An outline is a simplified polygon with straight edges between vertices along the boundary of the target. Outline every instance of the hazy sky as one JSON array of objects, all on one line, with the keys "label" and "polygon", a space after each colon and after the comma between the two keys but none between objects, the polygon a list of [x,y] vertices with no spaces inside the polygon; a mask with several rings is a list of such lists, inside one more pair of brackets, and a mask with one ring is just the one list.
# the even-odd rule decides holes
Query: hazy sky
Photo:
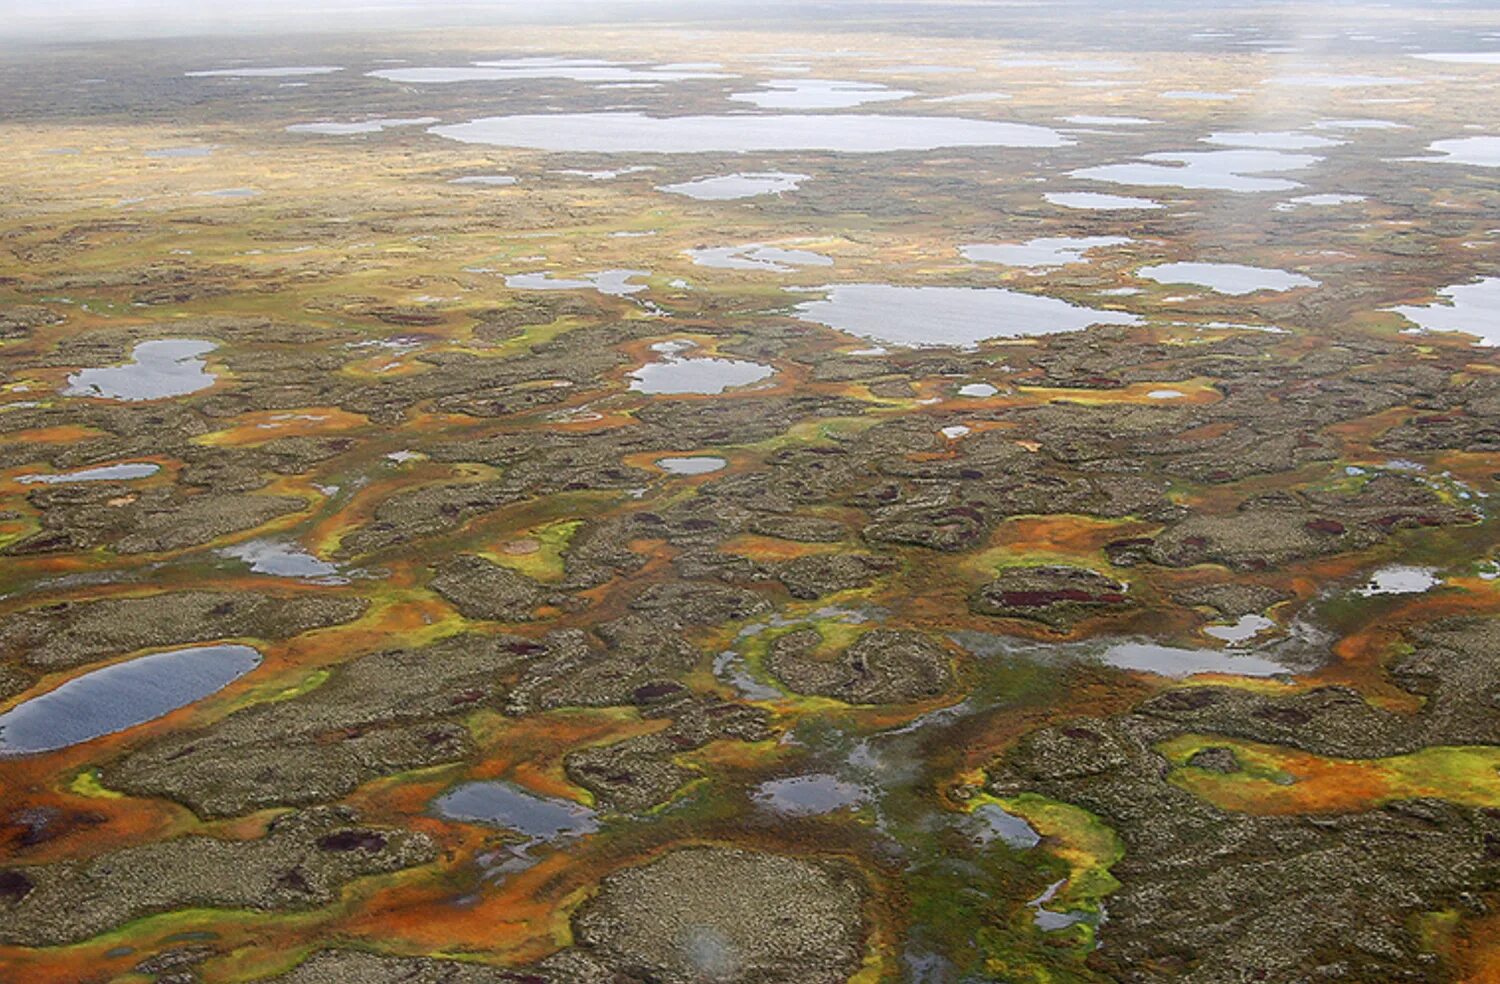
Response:
[{"label": "hazy sky", "polygon": [[[0,39],[61,40],[107,37],[143,37],[251,31],[346,29],[352,27],[414,26],[478,22],[554,21],[607,15],[608,10],[633,6],[632,0],[461,0],[0,0]],[[717,5],[722,0],[706,0]]]}]

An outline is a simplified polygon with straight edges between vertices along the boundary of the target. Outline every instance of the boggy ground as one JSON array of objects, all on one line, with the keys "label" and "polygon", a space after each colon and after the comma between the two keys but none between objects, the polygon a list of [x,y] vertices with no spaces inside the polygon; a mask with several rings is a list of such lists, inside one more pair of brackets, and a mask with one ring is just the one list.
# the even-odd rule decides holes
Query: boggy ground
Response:
[{"label": "boggy ground", "polygon": [[[0,352],[0,714],[140,657],[218,642],[253,646],[260,664],[218,691],[134,726],[44,754],[0,756],[0,980],[163,982],[792,982],[1492,980],[1500,965],[1497,537],[1489,503],[1500,472],[1495,351],[1454,333],[1414,334],[1390,306],[1430,304],[1444,287],[1497,273],[1493,170],[1401,161],[1465,132],[1488,69],[1405,60],[1354,43],[1299,100],[1256,96],[1293,69],[1267,51],[1278,27],[1247,12],[1215,26],[1190,13],[1140,18],[1153,67],[1017,14],[921,56],[879,23],[692,37],[712,76],[625,90],[562,77],[432,86],[386,82],[363,71],[529,55],[682,63],[685,35],[672,29],[508,31],[204,45],[102,46],[0,64]],[[765,80],[800,76],[813,74],[911,90],[906,100],[849,111],[974,116],[1065,128],[1072,142],[1053,148],[849,154],[549,154],[444,141],[415,123],[348,135],[287,132],[289,124],[634,108],[661,114],[724,113]],[[959,347],[886,347],[794,316],[806,289],[839,282],[1013,288],[1140,320]],[[1224,149],[1202,138],[1240,131],[1254,144],[1303,140],[1324,162],[1270,175],[1302,185],[1265,191],[1091,184],[1070,172],[1161,152]],[[69,387],[80,370],[126,365],[147,341],[205,342],[194,389],[137,402]],[[1298,271],[1321,286],[1232,296],[1137,275],[1147,265],[1203,259]],[[1127,240],[1049,268],[968,262],[962,245],[1104,235]],[[697,361],[760,363],[770,375],[720,392],[653,392],[643,368]],[[807,175],[795,190],[739,200],[698,200],[656,189],[702,177],[770,171]],[[822,254],[834,265],[703,267],[694,256],[750,243]],[[326,77],[188,78],[247,58],[259,65],[346,65]],[[1047,203],[1042,192],[1129,193],[1162,207],[1091,212]],[[493,817],[445,814],[440,799],[471,782],[496,794]],[[1380,20],[1441,51],[1473,24]],[[505,282],[539,270],[573,287],[542,292]],[[609,270],[640,271],[617,293],[584,282]],[[1296,205],[1297,195],[1364,194],[1341,206]],[[503,173],[516,184],[450,184]]]}]

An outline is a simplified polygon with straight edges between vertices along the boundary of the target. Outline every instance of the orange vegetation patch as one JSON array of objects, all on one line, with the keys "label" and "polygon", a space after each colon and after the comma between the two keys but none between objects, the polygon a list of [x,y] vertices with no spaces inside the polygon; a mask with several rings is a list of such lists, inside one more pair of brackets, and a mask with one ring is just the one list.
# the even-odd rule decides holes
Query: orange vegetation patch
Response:
[{"label": "orange vegetation patch", "polygon": [[807,555],[839,551],[845,548],[838,544],[797,542],[752,534],[744,534],[726,541],[721,547],[722,551],[754,559],[774,560],[788,560]]},{"label": "orange vegetation patch", "polygon": [[313,407],[293,410],[256,411],[240,415],[232,427],[205,435],[197,439],[197,443],[230,447],[243,447],[256,446],[283,437],[323,435],[360,429],[368,425],[367,417],[334,407]]},{"label": "orange vegetation patch", "polygon": [[1107,544],[1119,539],[1145,535],[1157,528],[1157,524],[1129,521],[1107,520],[1075,515],[1020,517],[1007,520],[998,525],[989,546],[1017,552],[1060,553],[1078,556],[1096,555]]},{"label": "orange vegetation patch", "polygon": [[[1500,808],[1500,783],[1495,780],[1500,763],[1500,748],[1485,746],[1430,747],[1411,754],[1377,759],[1328,758],[1288,748],[1211,736],[1185,734],[1158,747],[1175,767],[1170,780],[1222,809],[1259,815],[1363,812],[1395,799],[1431,797],[1475,807]],[[1222,773],[1185,765],[1194,753],[1206,747],[1229,747],[1241,766],[1238,772]]]},{"label": "orange vegetation patch", "polygon": [[71,443],[92,438],[107,436],[104,432],[94,428],[76,425],[59,425],[57,426],[18,431],[6,435],[7,442],[34,444]]}]

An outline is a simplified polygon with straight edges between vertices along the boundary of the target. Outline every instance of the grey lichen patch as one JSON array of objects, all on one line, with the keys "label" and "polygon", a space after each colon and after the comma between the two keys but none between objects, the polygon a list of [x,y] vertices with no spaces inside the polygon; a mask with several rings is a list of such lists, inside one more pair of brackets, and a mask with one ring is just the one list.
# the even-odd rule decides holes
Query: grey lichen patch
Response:
[{"label": "grey lichen patch", "polygon": [[288,973],[268,979],[276,984],[409,984],[564,984],[563,979],[454,960],[389,956],[354,950],[325,950],[315,954]]},{"label": "grey lichen patch", "polygon": [[56,670],[148,648],[159,648],[231,638],[281,639],[355,620],[369,607],[362,598],[321,594],[285,596],[245,593],[190,591],[76,602],[62,602],[24,610],[0,622],[0,657],[43,670]]},{"label": "grey lichen patch", "polygon": [[994,579],[970,595],[969,606],[974,612],[986,615],[1039,621],[1054,628],[1065,629],[1080,619],[1103,612],[1123,609],[1132,605],[1126,584],[1090,569],[1062,566],[1027,566],[1002,569]]},{"label": "grey lichen patch", "polygon": [[876,629],[866,633],[842,651],[830,656],[819,652],[824,640],[817,630],[808,627],[780,636],[772,643],[766,658],[767,668],[790,689],[798,693],[825,696],[855,704],[905,703],[936,698],[954,685],[950,653],[924,633],[908,630]]},{"label": "grey lichen patch", "polygon": [[806,555],[780,565],[777,572],[778,578],[794,598],[812,599],[844,590],[869,586],[879,577],[897,566],[893,559],[867,554],[843,553]]},{"label": "grey lichen patch", "polygon": [[467,730],[454,719],[482,707],[498,707],[504,693],[504,676],[544,648],[517,637],[467,634],[417,649],[385,652],[359,658],[337,669],[325,684],[292,699],[247,707],[200,731],[170,735],[149,743],[104,769],[105,784],[137,795],[162,796],[179,801],[205,817],[237,815],[268,806],[319,804],[346,794],[367,780],[409,769],[459,760],[474,751]]},{"label": "grey lichen patch", "polygon": [[565,764],[569,779],[593,793],[600,805],[622,813],[638,813],[663,804],[700,773],[679,761],[680,756],[716,740],[763,741],[771,736],[765,711],[730,702],[700,697],[673,683],[641,686],[633,695],[643,717],[669,720],[667,727],[611,744],[584,748],[566,755]]},{"label": "grey lichen patch", "polygon": [[308,505],[303,499],[291,496],[227,493],[186,494],[175,488],[156,488],[138,491],[116,483],[54,486],[36,490],[27,495],[30,504],[41,511],[41,530],[5,548],[5,554],[22,555],[73,551],[104,547],[123,554],[164,552],[202,544],[224,535],[256,528],[276,518],[302,510]]},{"label": "grey lichen patch", "polygon": [[429,583],[431,588],[451,603],[465,618],[514,622],[528,620],[536,607],[544,600],[545,594],[540,584],[528,576],[478,556],[465,554],[438,565],[436,574]]},{"label": "grey lichen patch", "polygon": [[715,625],[751,617],[770,610],[771,604],[758,593],[745,588],[710,582],[675,581],[653,584],[630,602],[633,609],[650,613],[652,618],[669,622],[673,625]]},{"label": "grey lichen patch", "polygon": [[29,946],[55,946],[81,941],[130,920],[155,913],[185,908],[253,909],[275,911],[306,909],[333,902],[339,888],[356,878],[395,871],[435,859],[436,847],[426,835],[412,831],[362,826],[348,810],[320,809],[286,815],[273,821],[267,834],[259,840],[231,841],[195,835],[122,849],[90,859],[5,869],[0,878],[16,890],[0,893],[0,942]]},{"label": "grey lichen patch", "polygon": [[583,956],[619,975],[671,984],[698,984],[706,980],[735,984],[841,984],[858,968],[863,946],[862,904],[866,889],[858,875],[842,864],[730,848],[694,847],[676,850],[650,863],[611,874],[574,920],[574,936]]}]

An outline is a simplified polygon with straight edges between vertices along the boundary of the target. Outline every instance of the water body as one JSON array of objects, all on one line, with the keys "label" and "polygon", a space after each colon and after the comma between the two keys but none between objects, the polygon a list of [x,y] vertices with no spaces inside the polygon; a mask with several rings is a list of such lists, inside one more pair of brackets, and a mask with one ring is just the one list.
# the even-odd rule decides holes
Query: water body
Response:
[{"label": "water body", "polygon": [[631,372],[631,390],[651,395],[718,395],[728,389],[742,387],[763,381],[774,374],[773,367],[756,362],[720,358],[672,359],[648,364]]},{"label": "water body", "polygon": [[1094,325],[1135,325],[1142,319],[1133,314],[1080,307],[1062,300],[1000,288],[914,287],[879,284],[839,284],[812,289],[826,295],[823,299],[804,302],[795,307],[794,316],[885,344],[907,347],[972,347],[987,339],[1022,337],[1078,330]]},{"label": "water body", "polygon": [[1258,149],[1290,151],[1328,148],[1341,145],[1343,141],[1292,131],[1228,131],[1212,133],[1201,142],[1218,145]]},{"label": "water body", "polygon": [[459,185],[506,186],[516,184],[519,179],[509,175],[473,175],[450,179],[448,184]]},{"label": "water body", "polygon": [[996,395],[999,389],[987,383],[971,383],[960,386],[957,392],[960,396],[978,398],[986,398]]},{"label": "water body", "polygon": [[1274,621],[1262,615],[1256,614],[1248,614],[1239,617],[1234,623],[1220,624],[1206,626],[1203,630],[1205,634],[1234,645],[1246,642],[1275,627]]},{"label": "water body", "polygon": [[599,828],[596,812],[587,807],[569,800],[539,796],[507,781],[476,781],[456,785],[434,800],[433,806],[438,814],[449,819],[486,824],[519,832],[539,842],[592,833]]},{"label": "water body", "polygon": [[584,177],[590,180],[612,180],[616,178],[642,172],[657,170],[655,166],[642,165],[613,169],[599,169],[595,170],[581,169],[560,169],[553,173]]},{"label": "water body", "polygon": [[1073,115],[1061,118],[1063,122],[1081,126],[1130,126],[1153,125],[1161,122],[1141,117],[1129,116],[1105,115],[1088,115]]},{"label": "water body", "polygon": [[245,68],[229,68],[184,72],[185,77],[202,78],[276,78],[325,75],[345,70],[340,66],[285,66],[281,67]]},{"label": "water body", "polygon": [[1148,392],[1147,396],[1151,399],[1162,400],[1170,400],[1183,398],[1186,394],[1179,390],[1173,389],[1156,389]]},{"label": "water body", "polygon": [[1420,80],[1394,76],[1380,76],[1357,74],[1291,74],[1270,78],[1265,81],[1265,85],[1311,88],[1336,89],[1351,88],[1419,85]]},{"label": "water body", "polygon": [[753,795],[753,799],[764,808],[787,816],[805,816],[825,814],[857,807],[865,798],[867,792],[860,786],[827,773],[820,773],[773,780],[762,783]]},{"label": "water body", "polygon": [[712,473],[721,470],[727,466],[727,461],[722,458],[710,456],[679,456],[675,457],[664,457],[655,461],[656,465],[669,473],[690,476]]},{"label": "water body", "polygon": [[318,122],[288,125],[285,130],[292,133],[298,133],[341,136],[374,133],[397,127],[427,125],[437,122],[436,117],[418,117],[414,118],[381,118],[352,122]]},{"label": "water body", "polygon": [[1043,194],[1044,200],[1054,205],[1071,209],[1111,211],[1118,210],[1147,210],[1162,209],[1163,205],[1150,199],[1091,192],[1052,192]]},{"label": "water body", "polygon": [[978,657],[1022,659],[1046,665],[1086,662],[1101,663],[1121,669],[1179,678],[1205,673],[1216,673],[1255,677],[1289,675],[1295,672],[1293,668],[1264,654],[1233,650],[1174,647],[1143,640],[1126,640],[1102,646],[1097,642],[1051,645],[1029,643],[1004,635],[965,630],[950,634],[954,642]]},{"label": "water body", "polygon": [[791,272],[794,267],[817,266],[832,266],[834,261],[830,257],[808,250],[790,249],[754,243],[735,247],[690,248],[684,252],[697,265],[715,268],[780,272]]},{"label": "water body", "polygon": [[1320,282],[1302,275],[1281,270],[1236,264],[1199,262],[1184,262],[1150,266],[1137,270],[1137,276],[1166,285],[1188,284],[1205,287],[1217,293],[1233,295],[1245,295],[1262,291],[1283,291],[1297,288],[1318,286]]},{"label": "water body", "polygon": [[803,181],[811,180],[810,175],[781,172],[761,172],[757,173],[737,173],[723,176],[700,178],[681,183],[659,186],[656,190],[706,201],[736,200],[767,194],[780,194],[796,190]]},{"label": "water body", "polygon": [[740,696],[753,701],[779,700],[785,696],[778,688],[760,682],[752,676],[743,657],[733,649],[721,651],[714,659],[713,670],[715,677],[732,687]]},{"label": "water body", "polygon": [[1410,57],[1428,61],[1449,64],[1500,65],[1500,52],[1435,52],[1415,54]]},{"label": "water body", "polygon": [[1407,160],[1455,164],[1482,167],[1500,167],[1500,136],[1475,136],[1473,137],[1442,139],[1429,144],[1428,151],[1441,156],[1429,158],[1408,158]]},{"label": "water body", "polygon": [[550,273],[543,272],[508,275],[505,279],[506,286],[513,289],[534,290],[560,290],[593,289],[609,296],[624,296],[645,290],[648,285],[629,282],[635,279],[649,276],[649,271],[622,269],[613,269],[583,275],[581,279],[553,278]]},{"label": "water body", "polygon": [[1044,908],[1068,882],[1065,878],[1052,884],[1040,895],[1026,903],[1033,911],[1033,922],[1037,929],[1043,932],[1051,932],[1063,930],[1094,918],[1093,914],[1080,910],[1058,912]]},{"label": "water body", "polygon": [[1177,101],[1233,101],[1239,99],[1239,94],[1231,92],[1220,92],[1201,90],[1175,90],[1159,93],[1160,98]]},{"label": "water body", "polygon": [[1128,63],[1114,60],[1088,59],[1066,59],[1024,56],[1017,56],[997,59],[995,65],[1001,68],[1045,68],[1076,73],[1103,73],[1110,74],[1134,71],[1134,66]]},{"label": "water body", "polygon": [[1366,597],[1389,595],[1423,593],[1442,583],[1435,570],[1431,568],[1401,565],[1393,565],[1376,570],[1362,587],[1356,590],[1356,594]]},{"label": "water body", "polygon": [[1418,306],[1399,306],[1389,309],[1417,326],[1404,332],[1414,334],[1434,332],[1460,332],[1477,337],[1479,346],[1500,346],[1500,277],[1486,277],[1472,283],[1452,286],[1437,291],[1439,300],[1433,304]]},{"label": "water body", "polygon": [[1037,238],[1021,243],[964,245],[959,247],[960,254],[971,261],[1001,264],[1008,266],[1035,269],[1046,269],[1085,261],[1085,253],[1096,249],[1125,244],[1132,241],[1125,237],[1109,236],[1089,237],[1055,237]]},{"label": "water body", "polygon": [[1362,119],[1333,119],[1316,121],[1313,125],[1314,129],[1351,130],[1375,130],[1408,129],[1407,125],[1380,119]]},{"label": "water body", "polygon": [[62,484],[78,482],[103,481],[123,481],[143,479],[156,474],[160,471],[160,467],[154,463],[144,462],[132,462],[87,468],[63,473],[41,473],[20,475],[14,480],[20,484]]},{"label": "water body", "polygon": [[98,669],[66,682],[54,690],[24,702],[0,716],[0,756],[38,753],[64,748],[153,720],[218,691],[256,667],[262,659],[257,651],[244,645],[211,645],[152,654]]},{"label": "water body", "polygon": [[932,104],[974,104],[1008,100],[1012,98],[1011,94],[1001,91],[978,91],[980,92],[961,93],[947,96],[930,98],[923,101]]},{"label": "water body", "polygon": [[1033,125],[949,117],[866,115],[749,115],[656,117],[634,112],[542,114],[486,117],[464,123],[432,127],[431,133],[465,143],[520,147],[557,152],[602,153],[708,153],[804,151],[871,153],[973,146],[1037,148],[1056,148],[1074,142],[1052,129]]},{"label": "water body", "polygon": [[970,815],[976,822],[976,836],[981,843],[986,845],[998,839],[1012,848],[1021,850],[1030,849],[1040,843],[1041,838],[1037,831],[1024,819],[1008,812],[997,804],[985,803],[974,809]]},{"label": "water body", "polygon": [[914,91],[894,89],[875,83],[813,79],[778,79],[760,83],[762,91],[736,92],[727,96],[731,101],[749,103],[763,109],[816,110],[851,108],[868,103],[896,101],[915,95]]},{"label": "water body", "polygon": [[194,339],[163,339],[139,343],[132,351],[131,362],[118,366],[84,369],[67,377],[67,387],[61,392],[68,396],[83,396],[125,401],[145,401],[185,395],[211,387],[218,377],[207,371],[203,356],[217,347],[213,342]]},{"label": "water body", "polygon": [[211,155],[216,148],[212,145],[191,145],[154,149],[145,152],[143,156],[154,159],[184,159],[205,158]]},{"label": "water body", "polygon": [[1139,162],[1100,165],[1076,170],[1069,175],[1079,179],[1145,187],[1173,187],[1191,190],[1218,190],[1242,193],[1291,190],[1301,187],[1300,183],[1287,179],[1263,175],[1304,169],[1321,161],[1316,156],[1261,149],[1245,148],[1195,152],[1169,152],[1148,154]]},{"label": "water body", "polygon": [[197,196],[236,199],[242,199],[256,197],[261,193],[257,190],[249,187],[236,187],[196,192]]},{"label": "water body", "polygon": [[1334,193],[1299,195],[1276,205],[1276,209],[1280,211],[1289,211],[1304,207],[1322,208],[1353,204],[1367,200],[1365,195]]},{"label": "water body", "polygon": [[604,60],[544,56],[490,61],[477,61],[463,67],[428,67],[385,69],[368,72],[367,76],[405,84],[445,84],[471,82],[558,79],[587,83],[653,83],[702,79],[727,79],[735,76],[711,70],[719,66],[669,65],[638,67],[629,64]]},{"label": "water body", "polygon": [[1174,678],[1182,678],[1205,673],[1218,673],[1252,677],[1284,676],[1292,671],[1286,666],[1269,658],[1241,652],[1173,647],[1148,642],[1130,641],[1109,646],[1099,657],[1101,662],[1114,667]]},{"label": "water body", "polygon": [[256,539],[232,545],[221,550],[220,554],[247,563],[254,573],[301,579],[325,583],[347,583],[347,579],[339,576],[339,566],[316,557],[296,544],[286,541],[266,539]]}]

